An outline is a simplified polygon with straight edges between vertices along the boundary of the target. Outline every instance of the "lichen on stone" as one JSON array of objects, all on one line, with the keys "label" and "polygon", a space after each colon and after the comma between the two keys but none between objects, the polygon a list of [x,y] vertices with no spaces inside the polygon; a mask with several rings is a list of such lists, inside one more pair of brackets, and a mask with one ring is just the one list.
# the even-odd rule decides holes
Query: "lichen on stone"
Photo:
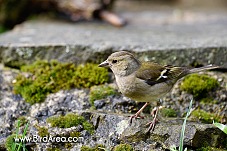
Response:
[{"label": "lichen on stone", "polygon": [[133,147],[129,144],[120,144],[116,146],[115,146],[113,151],[133,151]]},{"label": "lichen on stone", "polygon": [[196,150],[198,151],[225,151],[227,150],[223,149],[211,147],[207,146],[209,147],[203,147]]},{"label": "lichen on stone", "polygon": [[57,61],[38,61],[30,65],[22,66],[21,69],[24,72],[31,73],[26,75],[22,73],[18,75],[14,84],[14,92],[17,94],[21,94],[25,101],[31,104],[43,102],[46,97],[49,93],[53,93],[63,89],[63,90],[73,88],[88,88],[95,85],[103,84],[109,81],[108,70],[104,68],[100,68],[95,64],[90,64],[90,63],[83,65],[76,66],[71,63],[61,63]]},{"label": "lichen on stone", "polygon": [[91,87],[89,97],[90,102],[92,105],[93,107],[94,105],[94,101],[97,100],[104,99],[108,96],[117,94],[117,91],[111,87],[107,85],[98,85],[100,86],[95,86]]},{"label": "lichen on stone", "polygon": [[83,146],[79,149],[82,151],[101,151],[105,150],[102,148],[105,148],[105,146],[100,144],[96,145],[95,147]]},{"label": "lichen on stone", "polygon": [[182,90],[192,94],[194,94],[192,95],[198,98],[201,98],[205,96],[205,94],[209,92],[210,91],[214,90],[215,88],[219,86],[219,84],[217,80],[213,78],[206,75],[193,74],[191,75],[186,76],[182,83],[181,87],[180,87]]},{"label": "lichen on stone", "polygon": [[46,121],[51,124],[52,127],[67,128],[74,127],[72,126],[82,125],[84,129],[88,131],[89,133],[93,134],[94,132],[94,126],[90,123],[87,121],[86,121],[84,117],[73,113],[69,113],[64,116],[54,116],[47,118],[47,120]]},{"label": "lichen on stone", "polygon": [[48,148],[45,150],[50,151],[61,151],[61,149],[56,147],[51,147],[53,148]]}]

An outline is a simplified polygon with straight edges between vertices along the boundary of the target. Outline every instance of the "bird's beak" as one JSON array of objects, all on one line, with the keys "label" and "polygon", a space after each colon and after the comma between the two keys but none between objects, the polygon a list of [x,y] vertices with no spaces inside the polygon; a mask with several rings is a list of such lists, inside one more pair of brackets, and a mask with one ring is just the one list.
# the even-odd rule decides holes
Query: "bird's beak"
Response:
[{"label": "bird's beak", "polygon": [[98,67],[109,67],[109,63],[106,61],[108,60],[105,61],[98,65]]}]

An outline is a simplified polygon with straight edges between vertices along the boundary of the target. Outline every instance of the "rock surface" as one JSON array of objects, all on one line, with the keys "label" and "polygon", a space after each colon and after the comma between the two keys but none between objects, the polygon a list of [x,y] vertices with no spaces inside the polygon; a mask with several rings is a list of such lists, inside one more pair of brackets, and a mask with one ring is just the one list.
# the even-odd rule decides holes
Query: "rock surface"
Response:
[{"label": "rock surface", "polygon": [[21,96],[13,94],[12,91],[12,82],[17,74],[17,72],[8,70],[4,71],[1,68],[0,70],[0,120],[0,141],[2,144],[2,139],[3,139],[9,135],[10,135],[14,126],[15,122],[16,119],[21,116],[26,115],[29,110],[30,105],[26,103],[25,102]]},{"label": "rock surface", "polygon": [[[1,135],[0,140],[0,145],[2,149],[4,147],[5,138],[15,131],[15,124],[17,119],[21,116],[25,116],[28,121],[29,119],[29,127],[28,136],[33,136],[39,134],[37,126],[46,128],[50,136],[55,137],[62,136],[69,137],[71,132],[79,132],[80,136],[83,140],[76,143],[41,143],[39,142],[27,144],[31,149],[40,150],[46,150],[49,148],[58,148],[62,150],[79,150],[84,145],[91,147],[101,144],[105,146],[106,149],[113,149],[113,147],[121,143],[126,143],[131,145],[136,150],[147,151],[152,150],[159,151],[167,149],[171,146],[174,145],[178,146],[183,119],[181,118],[164,118],[160,116],[159,121],[153,133],[146,133],[147,127],[144,125],[153,119],[149,114],[144,114],[146,119],[141,119],[133,120],[132,126],[128,124],[129,116],[139,108],[137,103],[120,95],[115,96],[111,96],[106,99],[95,101],[98,102],[105,102],[96,110],[90,110],[91,106],[89,100],[89,91],[86,89],[76,89],[61,91],[49,95],[43,103],[31,105],[28,104],[18,95],[13,94],[12,89],[12,83],[19,71],[1,68],[0,73],[0,104],[1,102],[0,108],[1,112],[0,117],[1,121],[0,130]],[[188,120],[185,133],[184,145],[191,149],[195,149],[208,145],[215,147],[225,147],[226,135],[211,124],[204,124]],[[95,129],[94,134],[91,134],[80,125],[69,128],[59,128],[53,127],[45,121],[47,118],[54,115],[64,115],[69,112],[76,113],[83,116],[94,125]],[[179,92],[179,84],[177,84],[171,93],[164,98],[162,104],[166,107],[170,107],[179,112],[179,117],[185,113],[187,107],[190,99],[190,95]],[[209,74],[218,78],[222,78],[221,83],[223,91],[223,94],[217,95],[217,99],[224,99],[220,103],[210,106],[210,110],[218,109],[219,114],[226,114],[226,99],[220,98],[220,96],[225,95],[227,91],[225,86],[227,78],[225,74],[209,72]],[[198,107],[197,101],[193,104]],[[206,106],[200,106],[205,108],[209,110]],[[175,98],[175,102],[171,100]],[[220,106],[225,106],[224,109]],[[66,144],[69,145],[67,149]]]}]

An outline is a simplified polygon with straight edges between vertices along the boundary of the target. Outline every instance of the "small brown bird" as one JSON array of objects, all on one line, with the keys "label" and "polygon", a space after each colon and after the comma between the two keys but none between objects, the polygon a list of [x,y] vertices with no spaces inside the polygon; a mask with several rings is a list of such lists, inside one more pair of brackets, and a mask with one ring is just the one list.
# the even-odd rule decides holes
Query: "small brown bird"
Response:
[{"label": "small brown bird", "polygon": [[[124,51],[120,51],[112,54],[108,57],[106,61],[102,62],[98,67],[109,67],[113,72],[115,76],[116,82],[121,93],[126,96],[136,101],[141,102],[146,102],[144,106],[134,115],[130,117],[130,123],[132,123],[132,119],[141,117],[140,114],[147,105],[151,102],[157,101],[171,90],[175,83],[181,78],[189,74],[211,69],[219,68],[219,66],[208,65],[208,66],[198,68],[180,67],[173,66],[169,65],[163,66],[156,63],[150,62],[142,62],[136,59],[131,53]],[[154,118],[153,121],[149,123],[149,127],[148,131],[153,131],[156,123],[156,119],[158,112],[158,106],[153,110],[153,114]]]}]

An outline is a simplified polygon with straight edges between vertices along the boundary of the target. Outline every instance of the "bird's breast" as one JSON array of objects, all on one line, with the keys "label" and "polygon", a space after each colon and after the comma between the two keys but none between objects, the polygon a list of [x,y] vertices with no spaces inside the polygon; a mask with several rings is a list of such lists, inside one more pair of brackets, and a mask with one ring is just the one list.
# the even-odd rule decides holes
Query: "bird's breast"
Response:
[{"label": "bird's breast", "polygon": [[168,86],[166,83],[162,83],[156,84],[152,86],[148,85],[144,80],[139,79],[132,75],[128,75],[130,76],[122,77],[117,77],[116,75],[116,80],[118,87],[122,94],[136,101],[141,102],[148,102],[155,101],[167,93],[171,90],[172,86]]},{"label": "bird's breast", "polygon": [[135,92],[136,87],[135,84],[135,77],[130,75],[128,76],[120,77],[116,76],[115,79],[116,77],[116,82],[120,91],[121,91],[121,93],[127,96]]}]

